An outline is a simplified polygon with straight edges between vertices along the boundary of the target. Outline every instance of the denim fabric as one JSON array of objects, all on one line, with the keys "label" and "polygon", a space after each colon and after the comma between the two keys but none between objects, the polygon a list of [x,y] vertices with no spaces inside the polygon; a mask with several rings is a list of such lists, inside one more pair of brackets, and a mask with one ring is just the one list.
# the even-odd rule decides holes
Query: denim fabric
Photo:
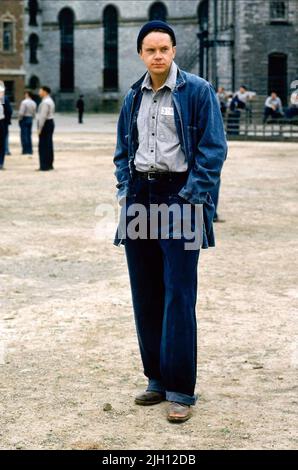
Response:
[{"label": "denim fabric", "polygon": [[31,138],[32,130],[32,124],[33,120],[32,117],[26,116],[21,119],[19,123],[21,131],[21,135],[22,153],[25,154],[30,154],[30,156],[33,152],[32,145],[32,136]]},{"label": "denim fabric", "polygon": [[[209,194],[218,182],[223,164],[227,156],[227,143],[220,109],[215,90],[211,84],[202,78],[184,71],[178,67],[176,86],[172,92],[174,111],[175,124],[181,147],[187,158],[188,164],[188,177],[179,193],[181,197],[194,204],[204,204],[204,219],[206,231],[202,248],[207,248],[215,245],[213,227],[214,205]],[[120,114],[117,129],[117,142],[113,160],[116,167],[115,172],[118,190],[117,195],[118,201],[130,193],[135,168],[134,161],[139,142],[137,126],[137,119],[142,96],[141,87],[145,74],[132,87],[126,94]],[[114,245],[124,244],[126,240],[122,239],[116,231]]]},{"label": "denim fabric", "polygon": [[4,120],[5,119],[1,119],[0,122],[0,166],[2,167],[4,163],[5,157],[5,144],[6,132],[6,128]]},{"label": "denim fabric", "polygon": [[[165,392],[167,400],[194,405],[197,398],[194,392],[196,381],[197,355],[197,332],[196,313],[195,309],[197,296],[197,271],[200,249],[188,250],[184,248],[185,239],[163,238],[156,239],[126,238],[125,249],[130,280],[132,298],[138,341],[145,375],[148,379],[148,390]],[[143,203],[148,209],[150,204],[171,204],[173,200],[178,201],[179,197],[178,193],[184,184],[182,180],[169,182],[138,179],[132,186],[132,192],[125,207],[125,211],[134,203]],[[181,199],[182,204],[191,204]],[[150,211],[147,216],[150,220]]]},{"label": "denim fabric", "polygon": [[54,120],[46,120],[39,137],[39,146],[38,144],[39,152],[40,168],[42,171],[46,171],[52,169],[53,167],[54,156],[53,139],[54,128],[55,128]]}]

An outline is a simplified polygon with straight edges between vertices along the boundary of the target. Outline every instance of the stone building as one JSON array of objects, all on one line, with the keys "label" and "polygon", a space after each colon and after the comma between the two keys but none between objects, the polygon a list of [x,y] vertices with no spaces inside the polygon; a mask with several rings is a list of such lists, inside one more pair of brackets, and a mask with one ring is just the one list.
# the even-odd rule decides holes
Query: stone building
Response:
[{"label": "stone building", "polygon": [[141,25],[152,18],[164,19],[174,27],[177,37],[177,52],[176,61],[180,67],[207,78],[214,86],[223,85],[228,90],[236,90],[242,83],[257,93],[261,101],[274,87],[286,105],[290,91],[291,83],[298,78],[297,46],[298,42],[298,0],[167,0],[161,1],[137,0],[24,0],[25,14],[25,54],[26,84],[36,90],[40,83],[47,83],[53,90],[59,109],[73,109],[78,94],[84,93],[87,106],[90,110],[112,109],[118,106],[127,89],[145,70],[136,52],[136,38]]},{"label": "stone building", "polygon": [[23,95],[25,76],[24,63],[24,32],[23,28],[24,22],[24,6],[22,0],[0,0],[0,80],[4,80],[6,87],[6,92],[12,103],[18,105]]}]

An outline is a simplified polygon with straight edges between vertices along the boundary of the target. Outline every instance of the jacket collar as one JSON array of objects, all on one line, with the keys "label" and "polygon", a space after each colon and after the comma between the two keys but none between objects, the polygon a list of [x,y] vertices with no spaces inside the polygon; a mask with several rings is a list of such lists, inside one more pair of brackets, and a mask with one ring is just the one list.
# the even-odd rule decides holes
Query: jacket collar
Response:
[{"label": "jacket collar", "polygon": [[[174,88],[177,88],[184,85],[186,82],[184,78],[184,71],[177,66],[177,72],[176,87]],[[135,90],[139,91],[146,76],[147,72],[145,72],[141,77],[141,78],[136,81],[131,87],[134,91]]]}]

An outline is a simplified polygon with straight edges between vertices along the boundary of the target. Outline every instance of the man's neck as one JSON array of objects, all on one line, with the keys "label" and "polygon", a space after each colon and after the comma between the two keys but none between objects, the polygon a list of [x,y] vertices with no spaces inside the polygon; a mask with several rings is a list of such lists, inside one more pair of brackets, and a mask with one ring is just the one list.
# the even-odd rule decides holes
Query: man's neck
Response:
[{"label": "man's neck", "polygon": [[161,87],[162,87],[164,83],[165,83],[170,72],[171,66],[170,67],[164,74],[151,74],[150,72],[151,83],[153,90],[156,91]]}]

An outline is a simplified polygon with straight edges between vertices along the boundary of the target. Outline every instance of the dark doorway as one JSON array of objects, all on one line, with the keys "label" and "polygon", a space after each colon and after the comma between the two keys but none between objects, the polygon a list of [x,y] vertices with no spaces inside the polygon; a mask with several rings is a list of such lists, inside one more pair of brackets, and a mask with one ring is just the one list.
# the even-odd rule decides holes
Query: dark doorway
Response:
[{"label": "dark doorway", "polygon": [[287,105],[287,97],[288,93],[287,86],[287,55],[282,53],[273,53],[268,56],[268,95],[273,91],[275,91],[282,101],[283,105]]},{"label": "dark doorway", "polygon": [[104,32],[104,70],[103,83],[105,91],[118,91],[118,13],[116,8],[112,5],[108,5],[104,10],[103,16]]},{"label": "dark doorway", "polygon": [[59,15],[60,37],[60,87],[61,91],[66,92],[73,92],[74,88],[74,15],[73,11],[69,8],[65,8],[61,10]]}]

